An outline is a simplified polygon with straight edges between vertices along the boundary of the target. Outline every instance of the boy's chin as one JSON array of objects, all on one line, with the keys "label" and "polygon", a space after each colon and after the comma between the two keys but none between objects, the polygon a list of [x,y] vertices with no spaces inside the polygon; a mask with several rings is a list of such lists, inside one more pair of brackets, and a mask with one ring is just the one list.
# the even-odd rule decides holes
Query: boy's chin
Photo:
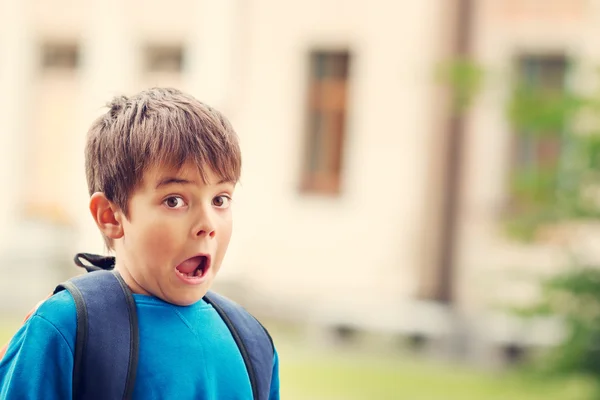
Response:
[{"label": "boy's chin", "polygon": [[178,293],[173,296],[167,299],[162,299],[165,301],[172,304],[179,306],[188,306],[196,303],[204,297],[207,292],[208,291],[199,289],[194,291],[194,293],[188,293],[184,294]]}]

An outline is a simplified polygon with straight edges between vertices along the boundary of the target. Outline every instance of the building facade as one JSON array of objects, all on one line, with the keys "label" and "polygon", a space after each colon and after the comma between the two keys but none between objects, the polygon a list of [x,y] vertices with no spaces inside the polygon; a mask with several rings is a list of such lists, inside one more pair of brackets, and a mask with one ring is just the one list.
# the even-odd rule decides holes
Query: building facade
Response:
[{"label": "building facade", "polygon": [[[13,271],[23,254],[41,253],[26,265],[41,265],[50,253],[58,265],[76,251],[103,251],[103,243],[88,213],[82,151],[86,129],[111,96],[157,85],[177,86],[225,112],[239,133],[244,157],[243,177],[236,194],[234,235],[219,284],[227,291],[274,313],[319,321],[347,321],[384,329],[445,331],[450,311],[467,317],[485,315],[498,302],[525,300],[536,294],[534,281],[521,278],[555,271],[566,263],[561,245],[545,243],[524,245],[508,240],[498,229],[509,193],[506,183],[514,153],[513,133],[503,112],[517,58],[527,56],[542,64],[549,56],[581,60],[579,69],[563,74],[576,84],[586,82],[600,55],[595,43],[600,17],[598,0],[499,0],[397,2],[392,0],[352,1],[199,0],[141,1],[2,0],[0,36],[0,164],[6,195],[0,197],[0,241],[5,260],[2,287],[27,286],[34,297],[54,284],[53,278],[78,272],[70,267],[31,282]],[[455,139],[447,122],[451,117],[447,88],[436,79],[437,66],[453,54],[461,7],[469,7],[470,56],[493,73],[463,120],[459,179],[454,187],[454,207],[444,207],[449,195],[447,187],[448,148]],[[440,256],[447,238],[452,239],[452,272]],[[452,213],[453,230],[444,230],[448,211]],[[595,254],[595,245],[589,240],[586,250]]]}]

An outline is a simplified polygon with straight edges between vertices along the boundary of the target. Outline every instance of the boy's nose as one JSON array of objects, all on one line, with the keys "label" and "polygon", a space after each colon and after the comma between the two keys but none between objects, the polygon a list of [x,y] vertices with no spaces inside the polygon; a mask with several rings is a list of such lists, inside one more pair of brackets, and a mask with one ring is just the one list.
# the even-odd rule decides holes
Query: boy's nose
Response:
[{"label": "boy's nose", "polygon": [[207,236],[211,238],[213,238],[215,235],[215,231],[213,230],[207,230],[201,229],[196,232],[196,236],[198,237],[203,236]]},{"label": "boy's nose", "polygon": [[212,238],[215,236],[215,232],[214,225],[210,217],[206,215],[204,215],[199,218],[198,224],[194,228],[193,232],[195,237],[200,237],[204,236]]}]

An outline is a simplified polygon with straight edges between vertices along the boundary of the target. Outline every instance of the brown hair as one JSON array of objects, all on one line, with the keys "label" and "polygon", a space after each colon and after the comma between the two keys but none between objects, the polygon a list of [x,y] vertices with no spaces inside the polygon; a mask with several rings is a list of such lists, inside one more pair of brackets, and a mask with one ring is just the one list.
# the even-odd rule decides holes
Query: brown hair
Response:
[{"label": "brown hair", "polygon": [[[85,166],[89,193],[102,192],[128,216],[128,200],[133,192],[142,181],[144,172],[149,168],[158,165],[178,169],[188,162],[196,164],[205,180],[206,178],[203,168],[208,167],[222,180],[234,182],[239,181],[241,170],[241,154],[237,136],[228,120],[218,111],[202,103],[191,96],[172,88],[151,88],[131,97],[118,96],[106,105],[110,109],[94,122],[88,132],[85,153]],[[112,244],[106,239],[107,246],[111,248]]]}]

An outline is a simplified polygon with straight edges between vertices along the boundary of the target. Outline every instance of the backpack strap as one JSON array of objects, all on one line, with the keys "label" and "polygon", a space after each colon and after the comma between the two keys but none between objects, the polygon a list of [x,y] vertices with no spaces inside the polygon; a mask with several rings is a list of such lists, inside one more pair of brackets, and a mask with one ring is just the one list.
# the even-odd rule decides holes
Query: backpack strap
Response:
[{"label": "backpack strap", "polygon": [[132,399],[138,359],[139,336],[135,302],[130,290],[117,272],[103,270],[99,270],[68,280],[56,288],[55,293],[67,289],[75,301],[77,316],[77,328],[73,375],[73,399],[103,400],[108,399]]},{"label": "backpack strap", "polygon": [[242,307],[225,297],[210,291],[203,297],[218,313],[229,329],[243,357],[250,380],[254,400],[268,400],[269,398],[272,375],[274,352],[274,348],[272,340],[266,329],[249,313]]},{"label": "backpack strap", "polygon": [[[109,256],[105,256],[88,253],[77,253],[74,257],[74,263],[78,266],[82,268],[86,269],[87,272],[91,272],[101,270],[113,270],[115,266],[115,257]],[[85,260],[86,263],[82,262],[81,259]]]}]

